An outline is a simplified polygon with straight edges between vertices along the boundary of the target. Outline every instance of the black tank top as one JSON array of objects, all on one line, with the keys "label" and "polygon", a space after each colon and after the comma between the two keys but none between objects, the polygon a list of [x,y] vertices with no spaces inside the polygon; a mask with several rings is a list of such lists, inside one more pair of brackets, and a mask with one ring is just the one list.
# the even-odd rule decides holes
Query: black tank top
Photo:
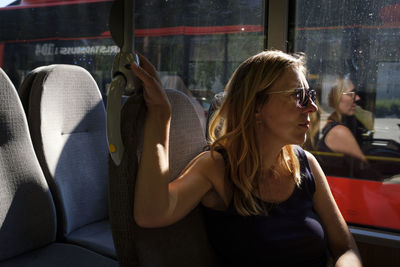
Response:
[{"label": "black tank top", "polygon": [[264,203],[267,207],[271,207],[267,216],[242,216],[237,213],[231,201],[230,207],[225,211],[218,211],[202,206],[209,239],[216,252],[222,266],[243,266],[247,267],[258,266],[326,266],[327,256],[327,247],[325,233],[318,217],[313,208],[313,195],[315,191],[315,182],[304,151],[299,146],[297,150],[301,169],[301,185],[295,189],[291,196],[285,201],[278,204]]},{"label": "black tank top", "polygon": [[327,135],[334,127],[338,125],[342,125],[341,123],[334,121],[330,122],[322,129],[322,137],[318,143],[317,147],[318,151],[328,152],[332,152],[332,150],[326,145],[325,140],[325,139]]}]

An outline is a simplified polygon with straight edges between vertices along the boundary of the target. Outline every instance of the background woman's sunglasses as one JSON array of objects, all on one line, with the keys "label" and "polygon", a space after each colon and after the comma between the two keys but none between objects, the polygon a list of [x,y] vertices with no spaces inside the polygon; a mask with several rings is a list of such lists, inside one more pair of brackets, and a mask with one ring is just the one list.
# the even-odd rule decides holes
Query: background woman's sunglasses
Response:
[{"label": "background woman's sunglasses", "polygon": [[352,97],[353,100],[355,100],[357,93],[356,91],[352,91],[350,92],[344,92],[341,94],[346,95],[350,95],[348,96]]},{"label": "background woman's sunglasses", "polygon": [[288,93],[292,93],[296,95],[297,101],[297,105],[299,108],[303,108],[307,107],[309,99],[311,99],[315,104],[316,98],[316,91],[314,90],[306,89],[302,88],[298,88],[296,89],[288,90],[272,92],[267,92],[266,94]]}]

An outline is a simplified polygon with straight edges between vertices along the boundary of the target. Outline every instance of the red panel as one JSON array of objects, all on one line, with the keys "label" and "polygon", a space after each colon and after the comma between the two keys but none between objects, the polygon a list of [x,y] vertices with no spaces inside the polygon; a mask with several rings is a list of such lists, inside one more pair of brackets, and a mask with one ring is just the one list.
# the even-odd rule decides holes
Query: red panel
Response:
[{"label": "red panel", "polygon": [[[138,37],[152,36],[156,37],[160,36],[179,35],[200,35],[223,34],[245,33],[250,32],[262,32],[262,26],[256,25],[230,25],[226,26],[221,26],[199,27],[178,26],[178,27],[153,28],[145,29],[135,29],[135,36]],[[73,37],[49,37],[37,39],[33,39],[27,40],[23,39],[19,40],[7,40],[6,43],[13,43],[36,42],[56,40],[71,40],[92,39],[96,39],[111,38],[111,34],[110,31],[106,31],[97,36]]]},{"label": "red panel", "polygon": [[114,0],[61,0],[24,0],[18,5],[7,6],[2,8],[0,6],[0,9],[7,10],[15,9],[34,8],[64,5],[76,4],[80,4],[96,2],[109,2]]},{"label": "red panel", "polygon": [[[263,26],[257,25],[228,25],[226,26],[210,26],[202,27],[180,26],[173,27],[155,28],[139,29],[135,29],[134,33],[136,37],[154,36],[155,37],[161,36],[182,35],[199,35],[222,34],[242,33],[255,32],[263,32]],[[102,32],[101,36],[107,37],[112,35],[107,31],[103,33]]]},{"label": "red panel", "polygon": [[347,222],[385,228],[400,230],[400,184],[393,182],[379,182],[366,180],[334,177],[327,177],[333,194],[340,209],[344,217]]},{"label": "red panel", "polygon": [[393,5],[388,5],[384,7],[380,10],[379,15],[385,26],[386,25],[390,25],[399,26],[400,24],[400,4],[391,4]]},{"label": "red panel", "polygon": [[259,25],[228,25],[226,26],[222,26],[200,27],[182,26],[174,27],[156,28],[148,29],[135,29],[135,35],[140,37],[143,36],[155,36],[178,35],[198,35],[221,34],[237,33],[252,32],[263,32],[263,27]]}]

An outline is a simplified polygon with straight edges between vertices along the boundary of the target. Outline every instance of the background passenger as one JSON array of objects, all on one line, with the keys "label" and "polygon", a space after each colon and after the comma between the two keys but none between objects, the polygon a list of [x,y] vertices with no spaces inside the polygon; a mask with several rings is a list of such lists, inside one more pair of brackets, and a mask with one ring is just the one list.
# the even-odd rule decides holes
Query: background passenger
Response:
[{"label": "background passenger", "polygon": [[348,122],[357,119],[354,117],[357,106],[356,102],[360,100],[360,98],[354,90],[355,87],[352,81],[346,76],[339,76],[336,80],[335,84],[331,89],[328,96],[328,103],[330,107],[334,108],[334,112],[329,116],[325,125],[322,131],[322,137],[318,145],[318,150],[322,151],[343,153],[345,154],[357,158],[363,162],[367,162],[367,160],[361,149],[355,136],[352,132],[346,125],[345,120]]},{"label": "background passenger", "polygon": [[144,227],[160,227],[172,224],[181,219],[199,204],[203,205],[208,237],[223,266],[326,266],[328,249],[336,266],[362,266],[356,245],[334,200],[324,174],[315,158],[297,145],[304,143],[309,125],[309,115],[316,111],[314,90],[309,90],[302,58],[293,56],[277,51],[265,51],[247,59],[236,70],[226,87],[226,98],[212,120],[210,128],[211,149],[200,154],[188,164],[176,180],[169,183],[168,145],[171,116],[171,107],[154,68],[145,58],[141,57],[142,67],[132,64],[132,70],[144,83],[144,96],[147,108],[142,154],[135,189],[134,216],[138,225]]}]

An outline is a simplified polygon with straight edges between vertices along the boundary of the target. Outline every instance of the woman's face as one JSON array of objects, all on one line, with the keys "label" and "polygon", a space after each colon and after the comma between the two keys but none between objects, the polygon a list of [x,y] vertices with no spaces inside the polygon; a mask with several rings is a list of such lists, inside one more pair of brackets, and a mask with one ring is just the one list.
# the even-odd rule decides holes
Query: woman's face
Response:
[{"label": "woman's face", "polygon": [[347,80],[347,86],[344,91],[341,97],[338,108],[340,113],[343,115],[347,115],[349,116],[354,115],[355,110],[356,106],[356,101],[360,100],[359,96],[355,94],[354,90],[355,86],[351,80]]},{"label": "woman's face", "polygon": [[[309,100],[307,106],[303,108],[297,107],[297,101],[296,94],[292,93],[277,93],[268,95],[268,99],[256,114],[257,132],[260,144],[265,144],[269,146],[273,146],[277,145],[282,146],[289,144],[304,144],[306,137],[306,133],[310,126],[310,119],[309,114],[313,112],[317,111],[317,107],[313,101]],[[270,89],[270,92],[275,92],[295,89],[300,88],[304,88],[309,89],[308,84],[303,73],[297,69],[287,69],[284,73],[274,84]]]}]

